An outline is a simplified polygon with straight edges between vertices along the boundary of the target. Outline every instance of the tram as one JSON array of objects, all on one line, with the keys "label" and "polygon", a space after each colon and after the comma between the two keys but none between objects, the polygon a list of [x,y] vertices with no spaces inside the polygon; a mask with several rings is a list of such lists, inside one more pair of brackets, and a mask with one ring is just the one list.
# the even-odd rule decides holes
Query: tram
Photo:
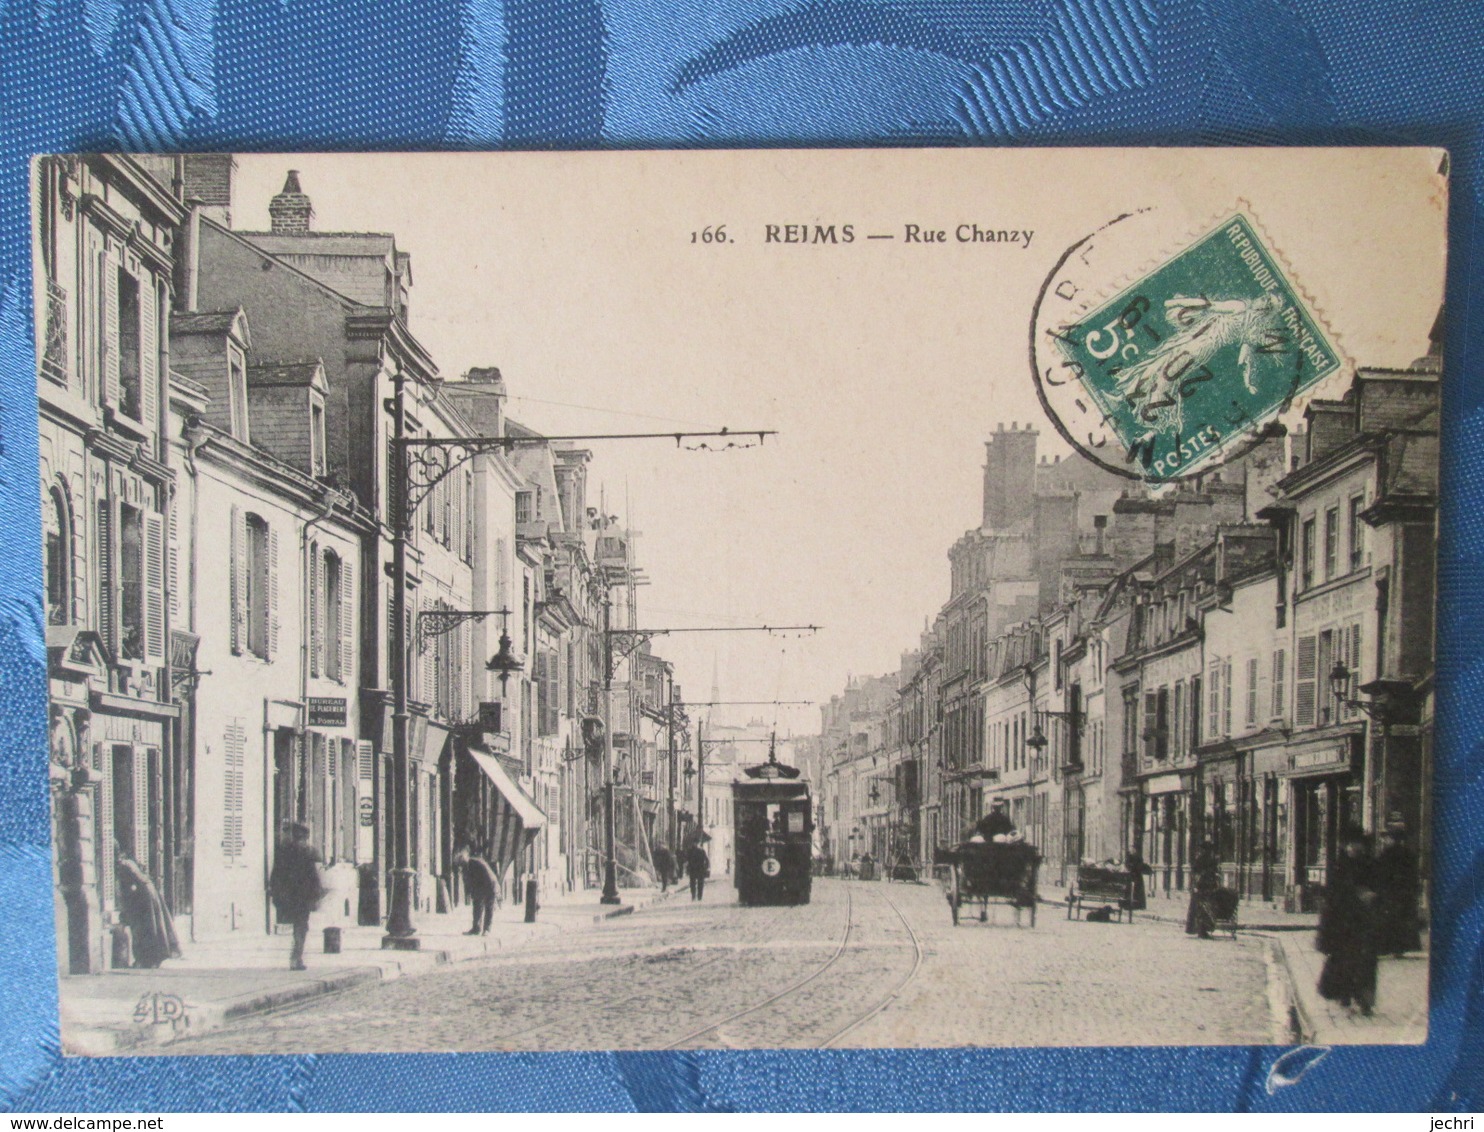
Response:
[{"label": "tram", "polygon": [[768,762],[744,769],[745,779],[734,780],[732,787],[734,843],[734,881],[740,905],[809,904],[811,891],[813,818],[810,790],[797,768],[777,762],[775,747],[770,745]]}]

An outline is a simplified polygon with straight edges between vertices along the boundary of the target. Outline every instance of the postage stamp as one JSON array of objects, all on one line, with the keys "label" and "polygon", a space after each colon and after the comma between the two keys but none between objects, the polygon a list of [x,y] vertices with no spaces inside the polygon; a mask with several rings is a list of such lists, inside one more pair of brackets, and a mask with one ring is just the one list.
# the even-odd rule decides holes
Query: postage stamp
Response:
[{"label": "postage stamp", "polygon": [[[1184,249],[1066,326],[1046,328],[1061,362],[1060,383],[1070,380],[1095,404],[1102,423],[1121,447],[1122,472],[1158,483],[1199,474],[1257,437],[1303,393],[1339,369],[1341,355],[1246,213],[1236,212]],[[1072,436],[1072,441],[1105,466],[1110,456],[1086,451],[1089,445]]]}]

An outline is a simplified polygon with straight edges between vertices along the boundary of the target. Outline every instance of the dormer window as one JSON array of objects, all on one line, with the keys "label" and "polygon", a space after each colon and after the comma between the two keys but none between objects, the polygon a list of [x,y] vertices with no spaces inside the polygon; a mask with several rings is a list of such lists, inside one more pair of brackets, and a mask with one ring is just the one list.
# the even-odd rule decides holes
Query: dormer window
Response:
[{"label": "dormer window", "polygon": [[310,452],[311,472],[316,478],[326,475],[324,406],[317,400],[312,400],[311,407]]},{"label": "dormer window", "polygon": [[228,346],[228,390],[231,432],[234,438],[245,443],[250,443],[246,364],[242,351],[232,344]]}]

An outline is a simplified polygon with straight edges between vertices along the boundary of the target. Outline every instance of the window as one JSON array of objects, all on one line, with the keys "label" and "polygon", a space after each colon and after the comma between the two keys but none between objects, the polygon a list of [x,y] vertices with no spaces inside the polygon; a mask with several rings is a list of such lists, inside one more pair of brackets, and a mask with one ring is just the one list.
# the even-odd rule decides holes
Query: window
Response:
[{"label": "window", "polygon": [[63,491],[59,488],[52,488],[44,515],[45,529],[45,560],[47,595],[47,619],[49,624],[60,625],[70,624],[73,616],[72,603],[73,571],[73,534],[70,511]]},{"label": "window", "polygon": [[311,404],[310,459],[312,476],[321,477],[326,474],[325,451],[325,427],[323,406],[317,402]]},{"label": "window", "polygon": [[1170,696],[1168,687],[1163,687],[1158,690],[1155,709],[1155,746],[1154,755],[1156,759],[1164,760],[1170,757],[1170,729],[1169,720]]},{"label": "window", "polygon": [[1335,657],[1334,646],[1334,634],[1332,630],[1326,630],[1319,633],[1318,640],[1316,670],[1317,693],[1319,700],[1318,722],[1322,725],[1334,722],[1336,701],[1328,680],[1328,675],[1332,668]]},{"label": "window", "polygon": [[1138,692],[1136,688],[1124,689],[1123,698],[1124,702],[1123,755],[1129,757],[1136,755],[1139,734],[1138,717]]},{"label": "window", "polygon": [[346,631],[349,620],[343,576],[345,572],[341,559],[332,551],[325,551],[323,566],[323,599],[324,675],[329,679],[344,682],[349,666],[349,651],[351,644]]},{"label": "window", "polygon": [[1303,521],[1301,533],[1300,589],[1309,589],[1314,583],[1315,553],[1315,520],[1310,518]]},{"label": "window", "polygon": [[1246,703],[1245,722],[1248,727],[1253,727],[1257,724],[1259,697],[1259,662],[1255,657],[1249,659],[1246,666]]},{"label": "window", "polygon": [[228,390],[231,433],[233,437],[245,443],[250,443],[250,431],[245,359],[241,351],[234,346],[228,346]]},{"label": "window", "polygon": [[1324,567],[1326,580],[1333,578],[1338,574],[1339,521],[1339,507],[1332,507],[1326,510],[1324,526]]},{"label": "window", "polygon": [[528,523],[533,520],[532,492],[528,491],[517,491],[515,496],[516,512],[516,524],[522,524]]},{"label": "window", "polygon": [[1185,713],[1185,687],[1183,682],[1177,682],[1173,687],[1172,728],[1173,732],[1171,746],[1172,753],[1177,758],[1187,753],[1188,734],[1184,725]]},{"label": "window", "polygon": [[117,287],[119,410],[132,419],[142,421],[141,376],[141,309],[139,280],[122,268],[116,268]]},{"label": "window", "polygon": [[276,651],[277,622],[276,617],[277,537],[263,518],[251,513],[242,514],[234,507],[232,525],[231,568],[232,652],[239,654],[248,654],[269,660]]},{"label": "window", "polygon": [[1311,635],[1298,638],[1295,671],[1295,702],[1294,713],[1296,726],[1312,726],[1316,720],[1317,692],[1317,638]]},{"label": "window", "polygon": [[1361,515],[1364,504],[1363,496],[1355,496],[1349,500],[1349,568],[1352,572],[1361,569],[1364,560],[1365,538],[1365,522]]},{"label": "window", "polygon": [[143,515],[139,508],[123,504],[120,508],[119,541],[120,627],[119,652],[122,659],[144,661],[144,552]]}]

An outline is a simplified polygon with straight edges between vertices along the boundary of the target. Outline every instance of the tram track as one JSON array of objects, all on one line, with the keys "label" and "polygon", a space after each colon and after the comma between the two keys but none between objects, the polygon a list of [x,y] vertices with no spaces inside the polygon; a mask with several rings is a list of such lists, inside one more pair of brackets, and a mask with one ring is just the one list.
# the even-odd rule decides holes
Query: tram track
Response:
[{"label": "tram track", "polygon": [[719,1032],[721,1028],[765,1009],[774,1003],[791,995],[820,977],[837,962],[847,947],[854,925],[854,908],[852,891],[847,887],[845,928],[836,947],[828,959],[811,973],[789,984],[781,990],[760,1002],[737,1011],[717,1021],[695,1030],[671,1042],[662,1048],[669,1050],[689,1047],[691,1043],[705,1035]]},{"label": "tram track", "polygon": [[888,994],[869,1010],[859,1015],[855,1019],[820,1042],[817,1048],[828,1048],[884,1011],[896,1002],[903,990],[915,979],[921,968],[925,956],[921,940],[905,914],[887,892],[883,890],[881,894],[903,925],[913,946],[914,956],[912,967],[908,973]]}]

